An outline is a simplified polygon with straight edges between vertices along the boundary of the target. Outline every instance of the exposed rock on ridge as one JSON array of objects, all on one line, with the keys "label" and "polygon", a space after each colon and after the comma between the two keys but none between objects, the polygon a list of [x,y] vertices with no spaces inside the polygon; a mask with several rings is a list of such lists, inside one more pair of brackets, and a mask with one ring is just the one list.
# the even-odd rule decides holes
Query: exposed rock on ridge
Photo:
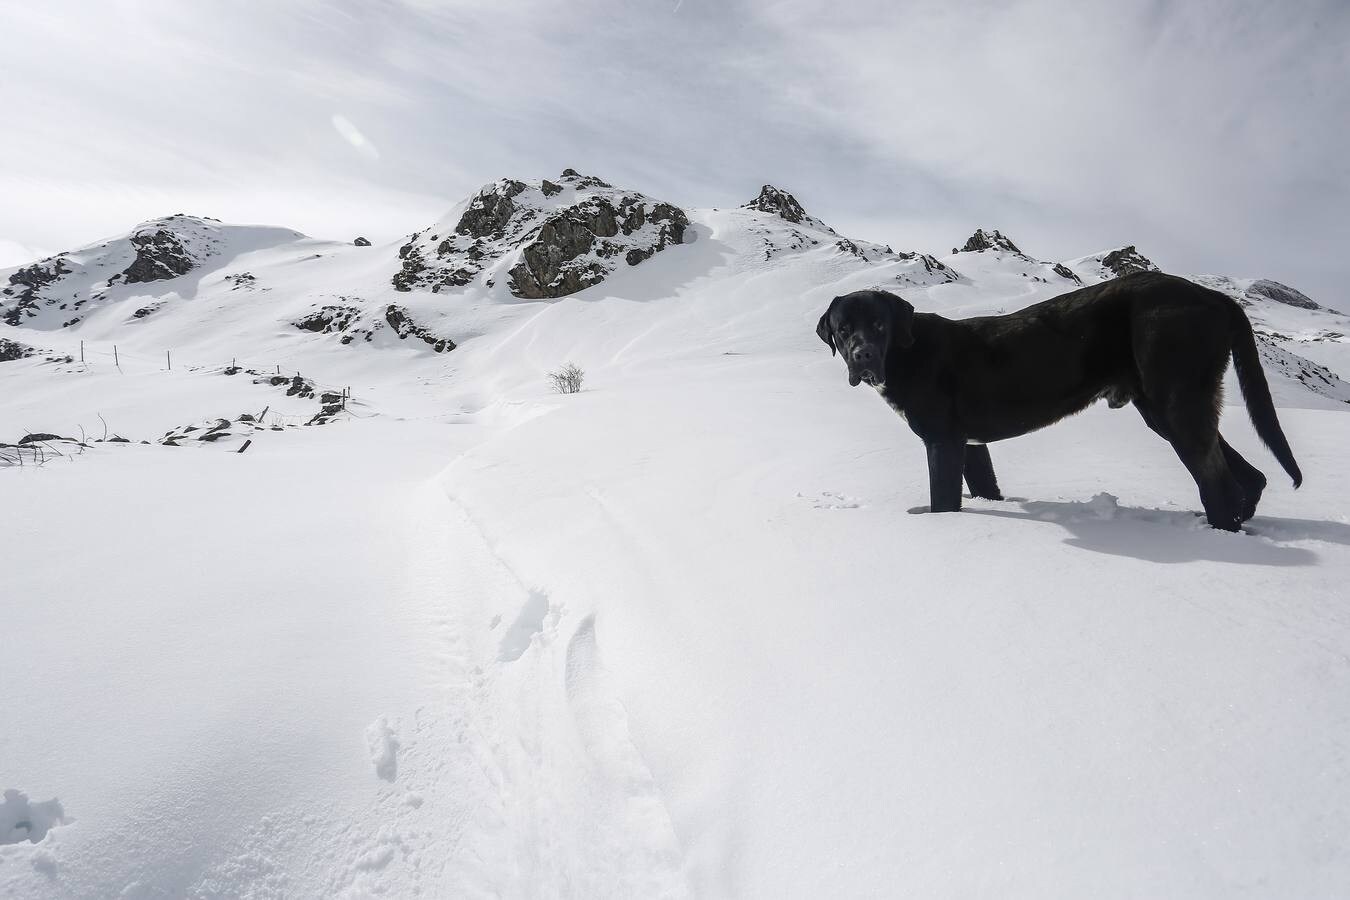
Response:
[{"label": "exposed rock on ridge", "polygon": [[514,254],[514,264],[505,272],[514,295],[528,299],[556,298],[569,295],[601,282],[623,262],[632,267],[673,244],[683,243],[689,220],[682,209],[634,192],[618,190],[601,179],[566,169],[556,183],[546,179],[534,184],[506,178],[484,187],[469,202],[452,228],[436,226],[414,234],[398,253],[404,263],[391,282],[400,292],[418,289],[441,291],[470,284],[481,276],[488,285],[497,266]]}]

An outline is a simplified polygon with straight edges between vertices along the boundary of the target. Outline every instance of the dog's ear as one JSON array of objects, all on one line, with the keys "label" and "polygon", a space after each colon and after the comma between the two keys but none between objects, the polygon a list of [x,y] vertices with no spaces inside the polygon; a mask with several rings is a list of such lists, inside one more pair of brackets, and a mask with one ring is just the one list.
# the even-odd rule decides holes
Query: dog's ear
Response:
[{"label": "dog's ear", "polygon": [[889,292],[882,292],[888,299],[892,317],[891,328],[892,341],[901,348],[909,348],[914,342],[912,329],[915,310],[912,305],[899,296]]},{"label": "dog's ear", "polygon": [[836,347],[833,330],[830,323],[830,314],[839,298],[834,298],[824,314],[819,319],[816,332],[820,339],[830,347],[833,357],[836,353]]}]

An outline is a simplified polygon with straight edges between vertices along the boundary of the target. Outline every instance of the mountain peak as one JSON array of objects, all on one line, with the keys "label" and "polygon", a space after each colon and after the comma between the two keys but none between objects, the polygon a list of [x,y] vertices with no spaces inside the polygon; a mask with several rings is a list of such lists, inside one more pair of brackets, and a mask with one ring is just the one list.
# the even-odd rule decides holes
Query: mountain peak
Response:
[{"label": "mountain peak", "polygon": [[1129,245],[1106,253],[1101,260],[1102,266],[1116,277],[1143,271],[1160,271],[1158,267],[1150,260],[1137,251],[1135,245]]},{"label": "mountain peak", "polygon": [[1278,282],[1268,279],[1257,279],[1247,289],[1247,294],[1256,296],[1286,305],[1304,309],[1316,310],[1322,308],[1319,304],[1298,290]]},{"label": "mountain peak", "polygon": [[1022,252],[1011,240],[996,229],[988,230],[982,228],[976,230],[961,248],[959,252],[979,252],[987,250],[1001,250],[1021,254]]},{"label": "mountain peak", "polygon": [[757,198],[741,207],[776,215],[794,224],[799,224],[812,219],[793,195],[772,185],[764,184]]},{"label": "mountain peak", "polygon": [[617,189],[595,176],[582,175],[569,167],[555,182],[547,179],[529,183],[505,177],[487,185],[467,201],[458,220],[446,219],[412,235],[400,249],[401,269],[392,277],[395,290],[448,290],[479,282],[489,287],[502,275],[514,296],[529,299],[559,298],[599,283],[624,262],[633,267],[670,245],[682,243],[689,220],[682,209],[635,192]]}]

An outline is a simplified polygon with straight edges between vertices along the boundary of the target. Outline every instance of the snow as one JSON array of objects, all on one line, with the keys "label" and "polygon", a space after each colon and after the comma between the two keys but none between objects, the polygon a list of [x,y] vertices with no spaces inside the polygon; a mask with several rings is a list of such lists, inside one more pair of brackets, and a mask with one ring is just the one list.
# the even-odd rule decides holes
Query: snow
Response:
[{"label": "snow", "polygon": [[[103,421],[134,443],[68,445],[48,464],[0,469],[7,519],[0,551],[0,692],[0,897],[471,897],[1166,896],[1339,897],[1350,878],[1350,623],[1344,586],[1350,571],[1350,406],[1268,369],[1306,486],[1294,493],[1236,405],[1224,409],[1226,438],[1272,478],[1259,514],[1236,536],[1207,529],[1186,471],[1131,410],[1093,409],[1042,432],[990,447],[1008,502],[971,501],[961,515],[913,515],[927,500],[922,446],[872,391],[851,389],[813,329],[830,296],[859,287],[891,287],[921,308],[958,316],[1008,311],[1074,287],[1044,263],[994,251],[948,257],[955,281],[905,253],[849,252],[809,227],[738,209],[693,211],[687,239],[569,299],[529,303],[484,282],[440,294],[393,291],[398,249],[241,233],[186,277],[138,286],[71,327],[3,327],[4,336],[77,360],[0,362],[0,442],[34,431],[99,438]],[[391,303],[459,346],[446,354],[388,332],[350,344],[291,324],[313,309],[342,301],[373,317]],[[1338,314],[1254,302],[1248,311],[1278,349],[1350,375],[1344,341],[1298,337],[1342,331]],[[346,413],[330,425],[303,426],[318,403],[224,368],[237,365],[353,391]],[[182,426],[263,409],[285,426],[222,441],[140,445]],[[551,394],[544,374],[572,361],[587,372],[582,393]],[[164,302],[140,320],[128,307]]]}]

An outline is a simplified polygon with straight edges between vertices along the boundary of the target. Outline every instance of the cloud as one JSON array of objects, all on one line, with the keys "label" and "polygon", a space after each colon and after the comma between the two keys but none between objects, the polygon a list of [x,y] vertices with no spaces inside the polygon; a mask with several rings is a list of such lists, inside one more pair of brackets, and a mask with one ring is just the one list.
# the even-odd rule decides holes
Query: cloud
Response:
[{"label": "cloud", "polygon": [[0,147],[0,193],[25,199],[0,206],[0,234],[26,244],[64,245],[178,209],[317,230],[391,237],[416,229],[481,184],[500,176],[540,177],[569,165],[686,205],[729,205],[747,200],[765,180],[794,190],[813,213],[858,236],[941,253],[981,225],[1001,227],[1036,254],[1063,258],[1131,241],[1170,269],[1271,276],[1334,302],[1350,274],[1343,212],[1350,200],[1344,109],[1350,108],[1350,8],[1335,0],[1280,7],[1248,0],[1196,0],[1190,3],[1042,0],[821,4],[815,0],[654,2],[507,0],[311,0],[242,6],[222,1],[86,2],[18,6],[11,11],[0,87],[11,128]]}]

